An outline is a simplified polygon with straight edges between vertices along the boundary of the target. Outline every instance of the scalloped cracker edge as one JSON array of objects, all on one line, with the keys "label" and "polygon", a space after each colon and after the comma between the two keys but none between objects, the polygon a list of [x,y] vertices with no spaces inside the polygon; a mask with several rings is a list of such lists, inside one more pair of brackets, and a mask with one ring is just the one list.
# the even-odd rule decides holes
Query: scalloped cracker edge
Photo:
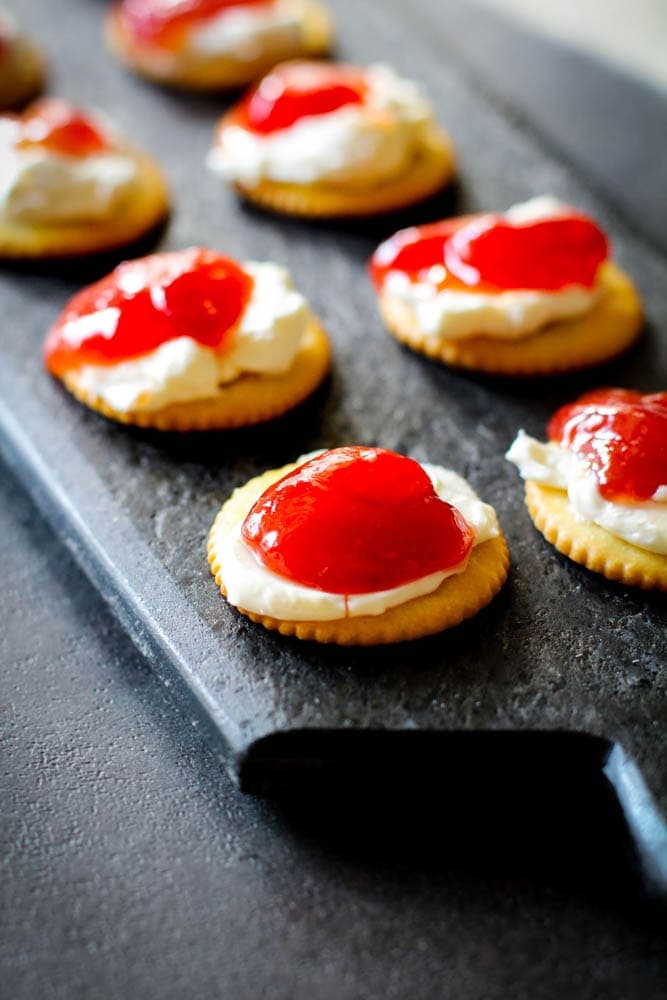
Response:
[{"label": "scalloped cracker edge", "polygon": [[142,188],[128,197],[109,220],[98,220],[89,222],[44,224],[36,225],[0,220],[0,257],[15,259],[49,259],[81,256],[85,254],[109,251],[133,243],[162,223],[169,213],[169,193],[163,174],[151,156],[133,148],[128,148],[127,153],[137,163]]},{"label": "scalloped cracker edge", "polygon": [[526,484],[526,506],[536,527],[551,544],[563,555],[610,580],[630,586],[648,589],[667,590],[667,556],[649,552],[619,538],[594,523],[578,519],[565,492],[528,480]]},{"label": "scalloped cracker edge", "polygon": [[292,367],[284,375],[245,374],[221,388],[219,395],[213,398],[173,404],[154,411],[116,411],[102,399],[89,393],[78,383],[76,370],[68,373],[62,379],[66,388],[82,403],[98,413],[119,423],[158,430],[183,432],[232,429],[257,424],[279,417],[299,404],[312,394],[328,373],[331,355],[328,336],[318,322],[313,321],[306,331]]},{"label": "scalloped cracker edge", "polygon": [[[505,538],[501,535],[483,542],[473,549],[466,568],[462,573],[446,578],[435,591],[391,608],[376,616],[367,615],[328,621],[289,621],[257,614],[239,606],[238,611],[268,629],[301,639],[334,644],[367,646],[408,641],[434,634],[455,626],[474,615],[491,602],[506,580],[509,567],[509,555]],[[220,560],[217,548],[218,535],[233,530],[245,517],[251,506],[268,487],[295,468],[295,463],[256,477],[237,489],[221,508],[210,531],[208,543],[208,558],[212,574],[223,596],[227,596],[224,578],[224,567]]]},{"label": "scalloped cracker edge", "polygon": [[482,335],[458,339],[426,334],[418,326],[411,306],[385,293],[380,293],[379,300],[381,314],[388,329],[402,343],[420,353],[450,366],[493,375],[512,376],[554,375],[604,363],[628,350],[640,335],[643,325],[643,312],[638,293],[628,276],[614,264],[607,262],[601,270],[602,295],[590,312],[578,318],[554,322],[536,333],[516,340],[506,340]]},{"label": "scalloped cracker edge", "polygon": [[455,160],[451,140],[439,126],[434,126],[427,132],[424,143],[409,168],[394,178],[372,186],[360,187],[319,183],[302,184],[263,180],[253,185],[236,181],[233,186],[245,199],[262,208],[280,214],[306,218],[342,218],[363,217],[396,211],[418,203],[434,195],[452,181],[455,173]]}]

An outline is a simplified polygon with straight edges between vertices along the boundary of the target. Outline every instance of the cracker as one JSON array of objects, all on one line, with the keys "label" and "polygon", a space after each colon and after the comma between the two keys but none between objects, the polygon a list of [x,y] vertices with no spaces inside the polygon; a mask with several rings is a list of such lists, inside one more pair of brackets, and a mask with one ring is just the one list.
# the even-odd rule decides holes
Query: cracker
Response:
[{"label": "cracker", "polygon": [[327,335],[317,322],[313,322],[304,335],[301,346],[289,371],[282,375],[245,374],[221,388],[219,395],[213,398],[173,404],[154,411],[117,412],[103,400],[90,394],[78,384],[76,371],[69,372],[63,378],[64,385],[79,401],[106,417],[124,424],[159,430],[181,432],[229,429],[257,424],[280,416],[306,399],[322,381],[330,366],[330,348]]},{"label": "cracker", "polygon": [[238,193],[250,202],[272,212],[306,218],[343,218],[362,217],[400,210],[433,196],[452,180],[455,172],[455,161],[451,140],[439,126],[433,125],[425,136],[424,143],[409,168],[395,177],[371,186],[347,186],[343,183],[316,183],[302,184],[264,180],[252,185],[236,181],[234,186]]},{"label": "cracker", "polygon": [[[506,579],[509,566],[509,554],[504,537],[500,535],[473,548],[466,568],[462,573],[446,578],[436,590],[389,609],[379,615],[352,617],[329,621],[288,621],[257,614],[239,607],[241,613],[268,629],[301,639],[343,645],[377,645],[416,639],[456,626],[485,607],[499,591]],[[225,569],[220,560],[217,541],[220,535],[235,529],[244,519],[252,505],[270,485],[298,466],[292,464],[279,469],[271,470],[253,479],[235,491],[218,513],[209,535],[208,558],[212,573],[222,594],[226,596]]]},{"label": "cracker", "polygon": [[45,225],[0,221],[0,256],[12,259],[49,259],[81,256],[85,254],[109,251],[130,244],[149,232],[165,219],[169,211],[169,196],[165,180],[156,162],[145,153],[130,149],[130,154],[138,165],[143,189],[134,196],[109,220]]},{"label": "cracker", "polygon": [[417,351],[451,366],[495,375],[512,376],[552,375],[604,363],[628,350],[640,335],[643,324],[642,305],[635,287],[627,275],[613,263],[607,262],[601,269],[601,295],[593,309],[584,316],[552,323],[537,333],[515,340],[481,336],[453,339],[426,334],[418,327],[414,313],[409,305],[385,292],[380,293],[380,310],[387,327],[398,340]]},{"label": "cracker", "polygon": [[284,46],[272,52],[265,52],[250,60],[237,59],[227,55],[200,55],[189,53],[171,53],[136,44],[132,34],[127,31],[113,7],[106,21],[105,36],[109,49],[125,65],[151,81],[179,89],[205,92],[243,87],[259,78],[283,60],[302,57],[316,57],[326,55],[332,47],[334,38],[333,24],[327,8],[316,0],[303,0],[298,5],[301,17],[301,37],[298,46],[288,48]]},{"label": "cracker", "polygon": [[591,522],[581,520],[573,510],[565,491],[551,488],[530,480],[526,484],[526,504],[531,517],[538,530],[563,554],[574,561],[609,579],[626,585],[649,589],[667,590],[667,556],[644,550],[613,535],[605,529]]}]

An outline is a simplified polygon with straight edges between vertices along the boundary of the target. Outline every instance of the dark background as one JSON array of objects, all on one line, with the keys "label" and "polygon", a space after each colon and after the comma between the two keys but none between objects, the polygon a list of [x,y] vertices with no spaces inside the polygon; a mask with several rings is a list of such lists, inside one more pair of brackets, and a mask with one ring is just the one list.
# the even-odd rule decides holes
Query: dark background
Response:
[{"label": "dark background", "polygon": [[[266,801],[241,796],[124,637],[94,593],[8,474],[1,485],[0,560],[3,567],[0,697],[1,892],[0,995],[5,998],[142,996],[321,997],[663,997],[667,983],[664,955],[664,906],[645,889],[621,815],[597,769],[595,747],[553,767],[536,787],[484,784],[482,767],[471,790],[462,758],[460,772],[439,782],[436,768],[422,782],[398,768],[379,792],[330,788],[324,796]],[[555,151],[592,175],[600,191],[636,232],[659,244],[665,191],[624,157],[609,156],[601,135],[613,106],[617,133],[642,131],[641,160],[658,162],[666,102],[617,74],[488,20],[472,57],[465,57],[471,26],[464,9],[452,5],[447,37],[461,57],[461,72],[479,72],[489,98],[537,128]],[[574,122],[558,89],[576,95],[580,112]],[[16,9],[37,21],[38,0],[24,0]]]}]

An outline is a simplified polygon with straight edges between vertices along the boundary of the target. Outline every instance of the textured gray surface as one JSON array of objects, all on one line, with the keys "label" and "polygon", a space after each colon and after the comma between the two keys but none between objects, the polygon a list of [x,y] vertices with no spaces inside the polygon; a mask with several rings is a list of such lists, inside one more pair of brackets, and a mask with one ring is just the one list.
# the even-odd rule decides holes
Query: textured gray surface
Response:
[{"label": "textured gray surface", "polygon": [[663,907],[647,899],[638,884],[624,831],[604,789],[586,780],[573,800],[571,787],[554,811],[511,816],[494,802],[477,814],[458,797],[450,801],[439,784],[430,785],[429,801],[440,805],[421,813],[398,782],[385,805],[368,795],[270,805],[238,792],[161,687],[25,496],[4,477],[0,481],[0,558],[6,582],[0,598],[4,624],[0,637],[0,991],[1,1000],[122,1000],[215,997],[282,1000],[457,997],[461,1000],[535,1000],[575,996],[579,1000],[662,1000],[667,986]]},{"label": "textured gray surface", "polygon": [[[308,797],[300,803],[265,804],[235,791],[191,725],[164,692],[28,501],[0,476],[0,613],[0,979],[1,1000],[218,997],[337,998],[454,996],[463,1000],[560,997],[657,1000],[667,992],[663,909],[645,899],[623,824],[588,752],[578,745],[525,783],[525,763],[493,790],[478,759],[470,782],[470,757],[434,753],[427,787],[405,794],[416,775],[396,770],[389,796],[335,794],[329,803]],[[127,447],[127,436],[85,416],[43,379],[32,356],[55,307],[77,282],[16,277],[32,302],[32,320],[3,325],[3,344],[19,329],[27,341],[16,376],[55,415],[42,441],[54,484],[91,433],[94,446]],[[615,730],[653,740],[657,783],[664,721],[650,672],[631,662],[631,627],[617,667],[599,654],[591,669],[556,670],[538,709],[553,717],[571,691],[594,702],[600,727],[605,707],[595,694],[613,681],[607,709]],[[90,19],[104,4],[60,2],[58,16],[73,37],[55,63],[54,86],[76,96],[79,70],[95,61],[90,93],[121,117],[120,74],[98,56]],[[578,600],[592,593],[594,616],[611,630],[620,614],[631,626],[643,603],[591,582],[591,578],[557,559],[523,521],[519,507],[514,534]],[[178,183],[183,213],[192,205],[184,178],[152,112],[169,107],[173,123],[191,106],[206,129],[212,106],[169,98],[126,81],[122,85],[142,114],[140,134],[162,150]],[[483,53],[496,90],[513,90],[505,68],[522,60],[557,67],[555,51],[505,33]],[[225,229],[214,230],[215,244],[233,250],[231,223],[248,217],[198,173]],[[441,422],[453,380],[388,346],[389,354],[443,388],[437,411]],[[46,40],[53,7],[35,0],[15,4]],[[212,476],[216,450],[226,463],[224,438],[195,450],[194,472]],[[258,436],[243,440],[238,479],[251,469],[250,443],[259,445],[258,462],[272,460],[276,446]],[[535,415],[534,430],[551,404],[491,389],[489,405],[509,397]],[[130,436],[133,461],[140,467],[161,453],[158,443]],[[464,19],[432,33],[470,50]],[[366,334],[381,341],[382,333],[361,278]],[[649,94],[639,95],[632,115],[619,123],[640,130]],[[623,81],[600,72],[593,93],[620,93]],[[660,303],[655,261],[644,288],[653,288],[652,316]],[[305,230],[258,218],[261,229],[305,234]],[[76,432],[76,449],[56,439],[60,423]],[[643,145],[659,156],[660,140],[647,131]],[[517,695],[526,691],[529,669],[517,674]],[[346,18],[345,44],[354,42],[354,18]],[[594,117],[584,88],[580,117]],[[468,146],[466,170],[483,167]],[[606,149],[607,177],[615,177],[613,155]],[[496,469],[508,491],[512,480],[499,462]],[[348,316],[331,297],[330,316]],[[92,506],[103,509],[109,499],[101,490]],[[586,86],[577,61],[568,70]],[[529,585],[522,571],[517,581],[524,596]],[[508,691],[512,672],[498,668]],[[442,667],[431,672],[435,694]],[[76,42],[79,24],[90,44]],[[382,671],[366,671],[369,686]],[[25,430],[40,429],[25,416]],[[465,143],[464,115],[457,126]]]},{"label": "textured gray surface", "polygon": [[[38,349],[46,327],[85,274],[79,267],[64,275],[17,273],[3,276],[4,327],[23,333],[12,340],[0,379],[10,437],[57,504],[70,505],[68,532],[76,549],[97,548],[96,574],[139,637],[153,645],[164,677],[175,663],[236,754],[273,730],[312,728],[561,729],[586,732],[620,742],[638,763],[656,797],[665,798],[663,759],[665,680],[659,675],[662,622],[656,598],[613,587],[560,558],[535,533],[522,505],[520,484],[502,454],[519,426],[540,436],[550,411],[588,386],[612,381],[652,389],[664,384],[666,347],[658,332],[667,319],[663,260],[635,238],[569,169],[548,158],[530,133],[495,111],[455,64],[443,62],[421,27],[406,47],[403,28],[410,16],[400,4],[392,20],[374,4],[338,3],[343,54],[359,61],[383,58],[412,73],[418,52],[419,72],[460,148],[462,190],[428,209],[431,213],[503,205],[548,190],[596,213],[612,234],[619,260],[635,276],[645,297],[651,327],[633,355],[606,370],[544,384],[491,382],[453,374],[403,350],[383,331],[363,266],[378,236],[392,229],[387,220],[348,229],[310,226],[259,214],[238,204],[202,166],[219,102],[165,94],[126,75],[107,58],[92,58],[99,45],[99,6],[73,0],[62,10],[56,88],[74,97],[85,73],[87,102],[102,105],[120,125],[158,154],[174,186],[175,217],[162,242],[167,248],[205,242],[242,257],[272,258],[287,264],[330,330],[336,351],[332,382],[297,414],[267,428],[236,434],[177,437],[127,431],[84,411],[42,373]],[[491,608],[470,625],[415,646],[359,652],[317,648],[269,635],[236,614],[218,596],[203,556],[206,531],[222,498],[249,476],[313,448],[353,441],[382,445],[462,471],[497,509],[510,543],[514,566],[509,584]],[[25,7],[48,38],[47,11],[24,0]],[[108,564],[114,564],[114,579],[103,580]]]},{"label": "textured gray surface", "polygon": [[[608,586],[554,555],[534,533],[520,503],[520,486],[501,454],[519,425],[539,435],[550,410],[585,386],[608,380],[656,388],[666,367],[654,329],[631,359],[608,371],[544,386],[489,384],[448,373],[403,351],[383,334],[362,266],[375,240],[366,231],[319,229],[263,216],[240,207],[201,167],[216,109],[211,102],[164,95],[122,74],[109,60],[91,61],[97,38],[99,9],[71,2],[61,28],[58,90],[72,95],[85,67],[89,102],[102,104],[118,122],[156,151],[173,181],[177,212],[164,246],[209,243],[244,257],[270,257],[287,263],[330,329],[337,353],[333,382],[296,416],[264,430],[194,440],[127,432],[82,411],[40,372],[38,348],[45,327],[76,284],[61,277],[14,274],[5,282],[6,327],[25,331],[3,372],[4,395],[52,490],[59,488],[99,547],[99,556],[117,565],[111,590],[123,590],[131,619],[157,624],[160,659],[178,661],[236,753],[273,730],[318,727],[481,729],[574,729],[620,741],[639,764],[655,795],[665,795],[657,726],[665,701],[659,668],[659,621],[656,600]],[[351,441],[380,444],[457,468],[496,506],[511,543],[515,571],[505,592],[475,624],[413,648],[364,652],[322,650],[272,637],[241,619],[219,599],[202,557],[206,531],[220,499],[251,474],[314,447]],[[424,43],[420,49],[420,73],[458,142],[465,186],[456,208],[506,204],[542,190],[553,191],[597,212],[613,233],[621,262],[639,279],[653,323],[664,322],[666,303],[661,278],[663,264],[619,225],[565,169],[546,159],[531,137],[504,120],[475,94],[455,68],[441,65]],[[388,58],[409,72],[414,56],[406,54],[399,29],[369,4],[362,12],[340,3],[344,52],[352,59]],[[345,29],[360,17],[360,31]]]}]

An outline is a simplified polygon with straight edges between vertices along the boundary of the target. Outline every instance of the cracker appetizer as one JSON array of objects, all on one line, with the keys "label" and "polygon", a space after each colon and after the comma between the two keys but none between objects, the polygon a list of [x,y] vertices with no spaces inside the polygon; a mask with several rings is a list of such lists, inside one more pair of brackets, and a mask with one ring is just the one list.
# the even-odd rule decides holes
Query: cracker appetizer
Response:
[{"label": "cracker appetizer", "polygon": [[161,171],[151,157],[120,139],[103,122],[61,99],[49,98],[32,103],[20,116],[0,115],[0,256],[8,258],[46,258],[76,256],[109,250],[134,242],[158,225],[168,214],[168,193]]},{"label": "cracker appetizer", "polygon": [[106,37],[111,50],[121,61],[140,74],[158,83],[199,91],[209,91],[246,86],[282,60],[298,57],[322,56],[333,44],[333,27],[327,6],[320,0],[122,0],[113,6],[107,18]]},{"label": "cracker appetizer", "polygon": [[521,431],[506,455],[526,482],[526,502],[532,520],[548,541],[569,558],[608,578],[630,586],[667,590],[667,392],[645,395],[627,389],[599,389],[558,410],[548,425],[549,442],[545,445]]},{"label": "cracker appetizer", "polygon": [[328,372],[330,356],[328,338],[302,296],[294,289],[287,271],[273,263],[238,263],[209,249],[192,248],[124,262],[105,278],[72,297],[48,335],[45,346],[45,365],[77,399],[108,418],[124,423],[163,430],[184,431],[225,429],[258,423],[283,414],[310,395]]},{"label": "cracker appetizer", "polygon": [[338,448],[298,459],[295,464],[266,472],[237,489],[222,507],[209,534],[209,564],[222,593],[239,611],[268,629],[299,638],[344,645],[375,645],[419,638],[455,626],[487,605],[505,582],[508,570],[508,550],[492,507],[482,502],[464,480],[449,469],[423,464],[384,449],[354,446]]},{"label": "cracker appetizer", "polygon": [[267,209],[290,215],[317,218],[367,216],[403,208],[433,195],[452,178],[454,168],[451,142],[436,121],[432,109],[417,86],[385,66],[357,67],[326,62],[310,63],[296,61],[276,67],[220,121],[208,161],[210,168],[232,184],[240,195]]},{"label": "cracker appetizer", "polygon": [[637,340],[643,324],[642,305],[631,279],[610,259],[607,237],[590,218],[551,197],[538,197],[509,209],[505,214],[488,213],[451,219],[398,232],[376,250],[369,267],[378,293],[380,310],[388,329],[404,344],[447,365],[496,375],[528,376],[556,374],[605,362],[627,350]]}]

